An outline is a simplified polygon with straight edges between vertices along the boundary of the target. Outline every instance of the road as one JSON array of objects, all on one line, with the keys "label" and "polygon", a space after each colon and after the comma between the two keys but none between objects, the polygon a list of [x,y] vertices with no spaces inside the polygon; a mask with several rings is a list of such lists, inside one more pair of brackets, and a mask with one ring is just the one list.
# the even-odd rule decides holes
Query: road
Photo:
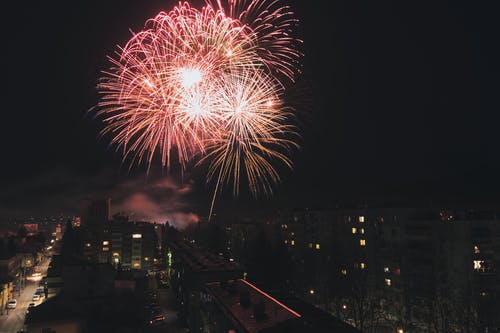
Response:
[{"label": "road", "polygon": [[178,308],[177,301],[171,289],[169,288],[160,288],[157,283],[154,277],[149,280],[149,290],[156,292],[158,296],[158,300],[159,304],[162,309],[162,313],[165,317],[165,321],[164,324],[157,326],[148,326],[145,330],[146,333],[162,333],[166,332],[173,333],[184,333],[188,330],[180,324],[177,319],[178,312],[176,309]]},{"label": "road", "polygon": [[[32,298],[39,284],[39,282],[26,281],[26,287],[22,291],[20,297],[16,291],[14,294],[17,300],[17,305],[16,309],[10,309],[5,311],[4,315],[0,315],[0,333],[15,333],[24,328],[24,322],[26,313],[29,303],[34,303],[37,305],[42,301],[33,302]],[[48,267],[50,260],[45,258],[39,266],[39,270],[44,277],[47,272]]]}]

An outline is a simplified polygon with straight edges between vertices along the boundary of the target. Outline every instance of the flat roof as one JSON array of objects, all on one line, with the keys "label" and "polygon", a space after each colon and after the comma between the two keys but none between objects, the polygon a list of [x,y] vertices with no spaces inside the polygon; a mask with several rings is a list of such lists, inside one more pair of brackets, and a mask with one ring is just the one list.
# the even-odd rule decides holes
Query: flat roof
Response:
[{"label": "flat roof", "polygon": [[229,262],[222,256],[218,256],[206,251],[206,250],[190,244],[182,243],[176,243],[171,246],[179,260],[187,266],[186,268],[192,271],[224,271],[239,270],[240,268],[236,264]]},{"label": "flat roof", "polygon": [[[264,329],[270,328],[295,318],[300,318],[301,314],[288,307],[277,299],[265,292],[246,280],[240,279],[221,284],[217,283],[207,284],[207,288],[218,302],[229,313],[233,320],[248,333],[256,333]],[[263,303],[265,316],[259,319],[255,318],[253,305]],[[244,292],[249,294],[250,306],[244,306],[240,304],[240,294]]]}]

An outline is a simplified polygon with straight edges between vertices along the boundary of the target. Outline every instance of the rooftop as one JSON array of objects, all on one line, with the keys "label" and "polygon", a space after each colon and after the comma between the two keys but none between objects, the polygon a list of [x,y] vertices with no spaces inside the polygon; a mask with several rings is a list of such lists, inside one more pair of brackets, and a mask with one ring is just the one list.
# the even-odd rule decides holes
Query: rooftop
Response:
[{"label": "rooftop", "polygon": [[[206,285],[208,290],[219,304],[223,307],[237,326],[243,329],[248,333],[254,333],[259,332],[264,329],[273,327],[279,324],[295,318],[300,318],[301,315],[278,300],[245,280],[240,279],[224,283],[214,283]],[[242,304],[241,295],[246,295],[247,299],[247,305]],[[260,316],[256,315],[256,306],[260,307],[262,312]]]},{"label": "rooftop", "polygon": [[184,243],[177,243],[172,245],[176,255],[185,266],[186,269],[197,272],[210,271],[230,271],[239,269],[235,264],[228,261],[222,256],[219,256],[208,252],[194,245],[183,242]]}]

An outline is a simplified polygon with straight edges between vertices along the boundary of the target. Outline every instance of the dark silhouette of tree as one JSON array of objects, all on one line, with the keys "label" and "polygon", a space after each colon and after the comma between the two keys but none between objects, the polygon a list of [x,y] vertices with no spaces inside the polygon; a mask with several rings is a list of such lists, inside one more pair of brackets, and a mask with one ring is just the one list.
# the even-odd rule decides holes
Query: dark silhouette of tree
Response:
[{"label": "dark silhouette of tree", "polygon": [[35,241],[42,244],[45,244],[47,240],[46,235],[42,232],[38,232],[34,237]]},{"label": "dark silhouette of tree", "polygon": [[64,258],[69,258],[79,256],[81,251],[81,243],[80,234],[73,227],[71,221],[68,221],[66,224],[65,232],[62,239],[61,254]]},{"label": "dark silhouette of tree", "polygon": [[28,234],[28,232],[27,230],[24,226],[20,226],[20,227],[17,232],[17,237],[20,238],[26,238]]},{"label": "dark silhouette of tree", "polygon": [[226,247],[227,241],[225,232],[222,227],[215,223],[213,223],[208,225],[208,238],[206,241],[208,248],[216,253],[226,253]]}]

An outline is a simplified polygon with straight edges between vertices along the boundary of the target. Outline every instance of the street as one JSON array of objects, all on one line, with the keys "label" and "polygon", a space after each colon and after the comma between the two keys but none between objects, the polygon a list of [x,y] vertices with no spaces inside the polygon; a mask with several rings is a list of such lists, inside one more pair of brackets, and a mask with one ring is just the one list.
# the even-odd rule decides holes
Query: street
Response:
[{"label": "street", "polygon": [[155,278],[151,277],[149,281],[149,290],[157,293],[158,297],[158,301],[162,309],[162,313],[165,317],[165,321],[164,324],[157,326],[149,326],[145,329],[147,333],[158,333],[162,332],[183,333],[187,332],[187,329],[181,326],[177,319],[178,310],[176,310],[177,306],[177,301],[171,289],[169,288],[160,288]]},{"label": "street", "polygon": [[[32,299],[37,287],[39,286],[39,282],[26,281],[26,287],[22,291],[20,297],[18,292],[14,292],[14,296],[17,301],[17,305],[16,309],[5,309],[3,315],[0,315],[0,333],[15,333],[22,329],[23,329],[26,312],[28,305],[32,302],[38,305],[42,301],[33,302]],[[39,266],[39,271],[44,276],[46,275],[50,259],[44,259]],[[43,301],[46,298],[42,298]]]}]

